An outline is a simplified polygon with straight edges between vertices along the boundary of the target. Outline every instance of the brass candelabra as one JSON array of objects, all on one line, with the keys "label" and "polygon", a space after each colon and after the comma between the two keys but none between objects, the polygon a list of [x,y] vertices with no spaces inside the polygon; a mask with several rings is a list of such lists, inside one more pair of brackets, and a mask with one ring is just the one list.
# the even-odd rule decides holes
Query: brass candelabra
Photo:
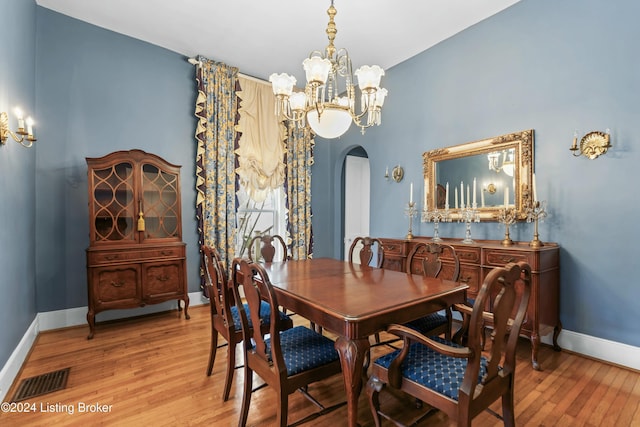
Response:
[{"label": "brass candelabra", "polygon": [[547,216],[546,207],[546,201],[534,201],[531,206],[527,207],[527,222],[534,222],[534,233],[533,238],[528,245],[533,248],[539,248],[543,246],[543,242],[539,240],[538,225],[539,219],[543,219]]},{"label": "brass candelabra", "polygon": [[407,215],[409,219],[409,225],[408,232],[405,238],[409,240],[413,239],[412,228],[413,217],[415,217],[417,213],[415,202],[411,201],[407,203],[407,208],[405,208],[405,215]]},{"label": "brass candelabra", "polygon": [[498,217],[498,222],[505,224],[505,234],[504,238],[501,243],[504,246],[509,246],[513,245],[513,241],[511,240],[510,235],[509,229],[512,224],[516,222],[516,212],[514,208],[508,208],[504,208],[499,210]]}]

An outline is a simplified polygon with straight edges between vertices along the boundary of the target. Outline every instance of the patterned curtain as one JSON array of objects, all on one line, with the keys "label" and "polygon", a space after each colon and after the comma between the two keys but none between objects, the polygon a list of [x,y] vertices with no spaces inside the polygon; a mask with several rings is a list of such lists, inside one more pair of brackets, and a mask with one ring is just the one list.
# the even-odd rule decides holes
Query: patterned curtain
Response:
[{"label": "patterned curtain", "polygon": [[196,212],[198,222],[199,244],[206,244],[216,248],[227,268],[235,253],[236,199],[236,163],[235,152],[236,136],[235,126],[238,120],[237,79],[238,69],[199,56],[200,64],[196,66],[196,77],[198,92],[195,109],[195,114],[198,119],[196,134],[197,146],[196,165],[196,185],[197,189]]},{"label": "patterned curtain", "polygon": [[287,169],[285,181],[286,200],[288,213],[287,227],[291,241],[291,255],[295,260],[311,258],[313,251],[313,239],[311,221],[312,216],[311,207],[311,167],[313,163],[313,150],[314,142],[312,133],[306,129],[297,129],[290,125],[287,137],[286,165]]}]

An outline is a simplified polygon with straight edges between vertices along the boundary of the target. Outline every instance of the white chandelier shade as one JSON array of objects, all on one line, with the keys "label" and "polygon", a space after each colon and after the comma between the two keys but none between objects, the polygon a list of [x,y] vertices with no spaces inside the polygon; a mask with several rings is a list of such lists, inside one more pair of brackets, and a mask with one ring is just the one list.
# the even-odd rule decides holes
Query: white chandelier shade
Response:
[{"label": "white chandelier shade", "polygon": [[[337,30],[333,19],[337,13],[332,1],[328,11],[329,21],[326,32],[328,36],[329,43],[324,52],[314,51],[302,63],[307,81],[303,92],[294,92],[296,77],[283,73],[279,74],[275,73],[269,77],[276,99],[276,115],[289,121],[299,128],[304,128],[308,124],[312,131],[321,137],[329,139],[336,138],[346,133],[352,122],[359,126],[363,135],[367,127],[381,124],[381,112],[388,91],[380,86],[381,78],[385,74],[383,69],[377,65],[369,66],[365,64],[352,73],[352,63],[346,49],[336,49],[333,43]],[[356,113],[356,90],[353,77],[357,78],[360,93],[360,110]]]}]

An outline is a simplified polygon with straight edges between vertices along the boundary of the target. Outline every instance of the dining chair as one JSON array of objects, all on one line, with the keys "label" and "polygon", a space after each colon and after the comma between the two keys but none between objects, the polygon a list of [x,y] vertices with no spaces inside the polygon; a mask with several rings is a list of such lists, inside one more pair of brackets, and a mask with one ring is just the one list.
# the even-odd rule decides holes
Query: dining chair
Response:
[{"label": "dining chair", "polygon": [[[244,369],[244,389],[239,426],[246,426],[251,398],[254,371],[269,386],[275,389],[279,400],[275,407],[278,426],[286,426],[288,418],[288,396],[297,390],[301,392],[321,409],[295,424],[297,425],[332,411],[345,404],[345,402],[326,408],[308,393],[308,386],[312,383],[325,379],[342,372],[338,353],[332,340],[304,326],[297,326],[286,330],[280,326],[281,319],[275,313],[278,302],[268,275],[262,266],[248,259],[235,258],[233,262],[233,290],[237,302],[242,289],[247,303],[244,305],[237,303],[241,319],[243,333]],[[258,313],[265,301],[271,308],[270,326],[268,332],[261,328],[261,323]]]},{"label": "dining chair", "polygon": [[[212,246],[203,245],[201,249],[205,288],[209,299],[211,322],[211,335],[209,360],[207,370],[207,376],[211,376],[218,347],[227,346],[227,367],[222,397],[224,402],[228,400],[235,369],[242,367],[236,365],[236,348],[243,338],[240,318],[233,293],[230,288],[225,269],[216,250]],[[263,325],[263,330],[268,330],[271,317],[270,306],[264,302],[260,308],[258,316]],[[279,316],[279,326],[286,329],[293,327],[293,320],[280,311]],[[218,338],[219,334],[226,340],[226,344],[218,345]]]},{"label": "dining chair", "polygon": [[[376,359],[372,365],[372,374],[366,386],[370,408],[377,427],[381,426],[381,417],[390,418],[381,410],[379,394],[385,386],[402,391],[431,406],[423,418],[434,409],[441,410],[448,415],[450,422],[455,422],[459,426],[470,426],[472,419],[501,397],[502,403],[502,416],[489,411],[501,418],[505,426],[515,426],[514,395],[516,364],[515,351],[521,327],[525,317],[530,295],[531,267],[523,261],[492,269],[486,277],[471,309],[464,304],[461,308],[469,318],[466,345],[436,337],[431,338],[403,325],[390,325],[387,331],[403,338],[402,348]],[[494,327],[490,338],[491,348],[484,354],[481,348],[481,337],[484,321],[491,321]],[[493,309],[490,313],[483,309],[489,306]]]},{"label": "dining chair", "polygon": [[[259,235],[251,239],[248,248],[248,259],[255,261],[273,262],[277,252],[281,255],[276,261],[286,261],[290,259],[287,246],[283,238],[279,235]],[[278,244],[275,246],[273,245],[274,239]],[[277,245],[279,252],[277,251],[276,247]]]},{"label": "dining chair", "polygon": [[[454,281],[459,281],[460,263],[454,247],[447,244],[427,242],[417,242],[407,257],[406,268],[406,273],[417,273],[429,277],[442,278]],[[446,339],[451,339],[452,327],[452,313],[450,307],[443,307],[445,315],[435,312],[405,324],[423,334],[430,335],[439,335],[444,334]],[[443,264],[441,257],[445,254],[453,261],[448,263]]]},{"label": "dining chair", "polygon": [[[382,268],[384,261],[384,250],[382,242],[377,238],[359,236],[355,238],[349,248],[348,261],[351,264],[356,263],[365,266],[370,266],[378,268]],[[389,344],[391,342],[385,342],[381,341],[379,333],[375,333],[374,338],[375,342],[374,346]]]},{"label": "dining chair", "polygon": [[[348,261],[351,263],[357,263],[363,265],[371,265],[374,267],[381,268],[384,262],[384,257],[383,244],[379,239],[370,237],[359,237],[361,236],[355,238],[350,246],[348,257]],[[354,252],[357,257],[354,259]]]}]

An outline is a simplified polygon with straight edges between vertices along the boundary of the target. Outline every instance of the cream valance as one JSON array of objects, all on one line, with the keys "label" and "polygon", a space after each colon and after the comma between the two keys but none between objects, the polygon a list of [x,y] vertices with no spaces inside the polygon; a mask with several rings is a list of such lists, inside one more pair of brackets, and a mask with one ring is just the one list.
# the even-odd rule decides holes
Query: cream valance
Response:
[{"label": "cream valance", "polygon": [[281,187],[284,183],[285,175],[284,155],[285,150],[282,127],[275,114],[275,97],[268,82],[262,83],[258,81],[238,76],[241,88],[238,94],[241,101],[239,111],[240,116],[236,130],[241,133],[238,145],[237,153],[239,166],[236,170],[242,185],[252,199],[259,202],[265,199],[268,191]]}]

